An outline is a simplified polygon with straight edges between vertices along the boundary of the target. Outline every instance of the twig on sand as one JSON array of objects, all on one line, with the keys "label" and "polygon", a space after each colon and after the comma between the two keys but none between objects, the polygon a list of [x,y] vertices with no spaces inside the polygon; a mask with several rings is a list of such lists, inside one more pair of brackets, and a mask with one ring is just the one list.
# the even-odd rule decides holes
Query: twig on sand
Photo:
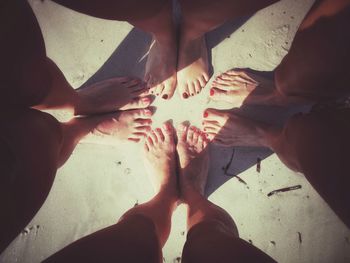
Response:
[{"label": "twig on sand", "polygon": [[235,149],[233,148],[231,156],[229,161],[223,168],[225,175],[231,176],[235,176],[233,175],[228,173],[228,171],[233,161],[234,156],[235,152]]},{"label": "twig on sand", "polygon": [[300,185],[296,185],[294,186],[288,187],[275,190],[274,190],[267,194],[268,198],[269,197],[273,195],[281,192],[285,192],[295,190],[302,188],[302,186]]},{"label": "twig on sand", "polygon": [[261,170],[261,159],[259,158],[257,158],[256,170],[259,174]]},{"label": "twig on sand", "polygon": [[299,243],[301,244],[302,242],[302,236],[301,232],[297,232],[298,234]]},{"label": "twig on sand", "polygon": [[237,178],[239,182],[244,184],[247,185],[247,183],[241,178],[237,175],[233,174],[228,171],[233,161],[233,160],[235,153],[235,149],[233,148],[231,156],[229,162],[222,168],[224,172],[224,173],[226,176],[235,177]]}]

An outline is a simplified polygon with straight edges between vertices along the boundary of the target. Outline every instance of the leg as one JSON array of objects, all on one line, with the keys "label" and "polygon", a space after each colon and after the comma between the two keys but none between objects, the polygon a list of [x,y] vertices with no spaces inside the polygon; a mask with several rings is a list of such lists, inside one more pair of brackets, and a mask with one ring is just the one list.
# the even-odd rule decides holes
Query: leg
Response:
[{"label": "leg", "polygon": [[121,20],[126,21],[139,28],[152,34],[153,39],[149,50],[145,73],[145,79],[151,89],[150,92],[165,99],[172,98],[176,85],[177,42],[175,32],[175,26],[172,17],[172,0],[160,0],[142,1],[134,0],[125,2],[121,1],[105,0],[101,1],[91,0],[87,1],[75,0],[56,0],[54,1],[67,7],[86,14],[107,19]]},{"label": "leg", "polygon": [[350,199],[349,191],[347,189],[350,182],[348,175],[347,166],[350,160],[349,156],[350,142],[349,138],[350,126],[348,120],[350,116],[350,109],[328,110],[324,110],[303,115],[302,114],[296,115],[289,120],[283,128],[270,125],[241,117],[232,111],[223,111],[208,109],[204,119],[204,128],[207,132],[209,137],[213,142],[223,146],[259,146],[268,147],[275,151],[279,158],[290,168],[297,171],[302,172],[312,185],[331,207],[338,216],[348,225],[350,224],[350,211],[347,207]]},{"label": "leg", "polygon": [[43,39],[39,25],[29,5],[26,1],[21,1],[17,0],[13,1],[6,0],[2,7],[0,12],[1,22],[0,32],[3,37],[8,40],[0,43],[1,50],[6,50],[3,55],[0,65],[2,95],[0,99],[1,104],[4,108],[13,107],[27,107],[34,106],[39,109],[50,108],[63,108],[71,110],[75,114],[88,114],[114,111],[118,109],[127,109],[147,107],[151,102],[151,98],[140,98],[146,90],[146,86],[142,85],[141,81],[133,78],[117,78],[98,83],[86,88],[79,92],[75,91],[66,80],[64,76],[54,62],[47,58]]},{"label": "leg", "polygon": [[341,31],[342,26],[349,23],[350,11],[350,2],[341,0],[332,1],[326,0],[317,1],[302,23],[296,35],[289,53],[285,57],[275,71],[275,79],[272,81],[246,70],[231,70],[217,77],[213,84],[211,91],[211,98],[214,100],[230,102],[235,106],[245,103],[256,104],[269,104],[284,105],[292,103],[318,102],[331,99],[335,99],[350,93],[346,77],[349,71],[347,64],[350,57],[348,50],[350,43],[350,33]]},{"label": "leg", "polygon": [[178,142],[177,149],[179,157],[180,167],[180,186],[181,198],[187,207],[188,214],[187,223],[189,231],[186,243],[184,247],[182,258],[183,262],[273,262],[273,260],[256,248],[238,237],[238,232],[235,224],[233,220],[227,212],[207,200],[204,196],[204,189],[208,172],[208,156],[207,141],[203,133],[193,127],[181,126],[178,132]]},{"label": "leg", "polygon": [[49,115],[35,110],[20,110],[0,117],[1,124],[0,139],[0,175],[2,183],[0,185],[0,206],[5,210],[0,219],[0,223],[4,226],[1,231],[0,238],[0,252],[4,250],[10,243],[23,229],[30,221],[37,212],[45,200],[53,183],[57,168],[63,136],[61,127],[57,121]]},{"label": "leg", "polygon": [[157,193],[153,199],[148,202],[133,208],[126,212],[118,223],[81,239],[68,246],[48,259],[47,262],[69,262],[73,260],[77,262],[90,261],[117,262],[162,262],[161,247],[163,247],[170,233],[171,216],[176,206],[178,199],[178,195],[175,170],[176,170],[175,155],[175,145],[173,128],[169,124],[165,124],[162,129],[157,129],[147,138],[145,146],[145,166],[154,183],[154,186]]},{"label": "leg", "polygon": [[228,0],[212,1],[208,0],[192,1],[180,0],[183,18],[180,31],[180,40],[178,60],[178,83],[180,95],[186,98],[191,95],[197,94],[206,84],[209,79],[209,65],[205,40],[204,35],[208,32],[221,25],[228,20],[253,13],[266,6],[277,1],[275,0],[253,1],[254,0],[244,1],[236,1]]},{"label": "leg", "polygon": [[350,32],[343,32],[342,27],[350,22],[350,1],[338,0],[334,1],[326,0],[316,2],[316,3],[302,23],[296,35],[289,53],[275,70],[275,81],[277,90],[283,95],[289,97],[301,97],[307,100],[318,101],[333,99],[350,93],[347,77],[349,73],[348,61],[350,57],[348,50],[350,43]]},{"label": "leg", "polygon": [[333,110],[325,110],[303,115],[297,115],[291,118],[280,133],[270,143],[270,147],[277,153],[279,157],[286,165],[295,170],[302,172],[308,180],[334,211],[343,221],[349,228],[350,224],[350,211],[349,207],[350,195],[348,189],[350,182],[348,172],[350,141],[349,137],[350,127],[348,120],[350,116],[350,108],[345,109]]}]

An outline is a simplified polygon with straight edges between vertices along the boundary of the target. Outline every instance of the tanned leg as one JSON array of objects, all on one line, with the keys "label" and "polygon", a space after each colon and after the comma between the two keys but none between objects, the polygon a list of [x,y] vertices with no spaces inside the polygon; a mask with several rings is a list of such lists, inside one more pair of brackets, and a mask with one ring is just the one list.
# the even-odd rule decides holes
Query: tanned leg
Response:
[{"label": "tanned leg", "polygon": [[144,79],[148,84],[151,93],[166,99],[170,99],[173,96],[176,86],[177,42],[174,23],[172,16],[172,0],[162,0],[140,1],[134,0],[125,2],[120,0],[116,1],[105,0],[101,1],[95,0],[84,1],[80,0],[56,0],[54,1],[67,7],[83,13],[101,18],[126,21],[139,28],[151,34],[153,38],[149,50]]},{"label": "tanned leg", "polygon": [[162,262],[162,256],[161,249],[164,245],[170,233],[171,220],[171,216],[177,204],[178,198],[178,194],[175,170],[176,166],[174,131],[171,125],[166,124],[161,128],[157,129],[150,134],[145,143],[145,166],[148,174],[152,179],[156,193],[156,195],[149,201],[133,208],[124,214],[117,224],[92,234],[73,243],[49,258],[45,262],[69,262],[73,261],[77,262],[92,261],[115,262]]},{"label": "tanned leg", "polygon": [[181,199],[187,208],[187,225],[189,231],[182,255],[182,262],[275,262],[261,251],[250,244],[239,238],[236,226],[232,218],[226,211],[207,200],[204,196],[204,189],[208,173],[209,162],[208,153],[208,142],[202,132],[193,126],[189,127],[181,126],[178,131],[178,142],[177,149],[179,157],[180,167],[180,187]]},{"label": "tanned leg", "polygon": [[268,5],[277,1],[275,0],[254,1],[256,0],[242,1],[220,0],[221,1],[200,0],[192,1],[180,0],[183,18],[180,30],[180,40],[178,56],[178,71],[177,75],[178,89],[181,95],[184,99],[199,93],[205,86],[209,79],[209,71],[208,52],[205,40],[205,33],[209,32],[229,20],[246,15],[251,14]]}]

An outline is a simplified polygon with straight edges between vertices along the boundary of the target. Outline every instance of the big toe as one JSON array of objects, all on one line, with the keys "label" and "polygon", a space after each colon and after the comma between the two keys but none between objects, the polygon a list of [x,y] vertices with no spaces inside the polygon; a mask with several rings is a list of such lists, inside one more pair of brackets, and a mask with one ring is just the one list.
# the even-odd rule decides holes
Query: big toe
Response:
[{"label": "big toe", "polygon": [[188,126],[183,123],[181,123],[177,128],[177,135],[178,141],[182,142],[186,141],[187,133]]},{"label": "big toe", "polygon": [[215,121],[223,125],[227,120],[227,116],[226,111],[209,108],[204,111],[203,116],[204,120]]},{"label": "big toe", "polygon": [[131,102],[127,105],[125,107],[121,108],[122,110],[139,109],[146,108],[151,105],[152,101],[152,97],[150,96],[146,96],[144,97],[137,97]]},{"label": "big toe", "polygon": [[164,88],[162,94],[162,98],[166,100],[172,98],[173,95],[175,91],[176,85],[176,81],[172,80],[167,80],[164,84]]},{"label": "big toe", "polygon": [[234,95],[235,94],[231,94],[227,91],[222,89],[216,88],[211,88],[210,91],[210,98],[215,101],[220,101],[229,102],[230,100],[230,95]]},{"label": "big toe", "polygon": [[180,84],[179,85],[178,90],[181,97],[181,98],[186,99],[190,96],[189,85],[186,83],[182,83]]}]

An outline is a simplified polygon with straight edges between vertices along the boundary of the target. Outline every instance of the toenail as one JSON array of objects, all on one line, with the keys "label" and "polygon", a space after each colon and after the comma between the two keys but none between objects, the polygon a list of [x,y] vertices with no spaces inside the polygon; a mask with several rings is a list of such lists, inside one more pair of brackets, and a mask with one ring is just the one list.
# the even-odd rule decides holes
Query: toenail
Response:
[{"label": "toenail", "polygon": [[141,101],[145,103],[151,102],[150,101],[150,99],[146,97],[147,98],[142,98]]},{"label": "toenail", "polygon": [[160,128],[156,128],[156,129],[159,133],[161,130]]},{"label": "toenail", "polygon": [[152,114],[153,113],[149,110],[144,110],[145,115],[151,116]]},{"label": "toenail", "polygon": [[159,96],[159,93],[157,93],[156,96]]},{"label": "toenail", "polygon": [[213,96],[215,92],[212,88],[210,91],[210,96]]},{"label": "toenail", "polygon": [[208,117],[208,112],[205,111],[203,114],[203,117],[206,118]]},{"label": "toenail", "polygon": [[166,94],[165,94],[161,97],[166,100],[167,98],[168,100],[168,95]]},{"label": "toenail", "polygon": [[198,94],[201,92],[197,91],[197,95]]},{"label": "toenail", "polygon": [[188,95],[185,91],[183,94],[183,98],[187,99],[188,97]]}]

